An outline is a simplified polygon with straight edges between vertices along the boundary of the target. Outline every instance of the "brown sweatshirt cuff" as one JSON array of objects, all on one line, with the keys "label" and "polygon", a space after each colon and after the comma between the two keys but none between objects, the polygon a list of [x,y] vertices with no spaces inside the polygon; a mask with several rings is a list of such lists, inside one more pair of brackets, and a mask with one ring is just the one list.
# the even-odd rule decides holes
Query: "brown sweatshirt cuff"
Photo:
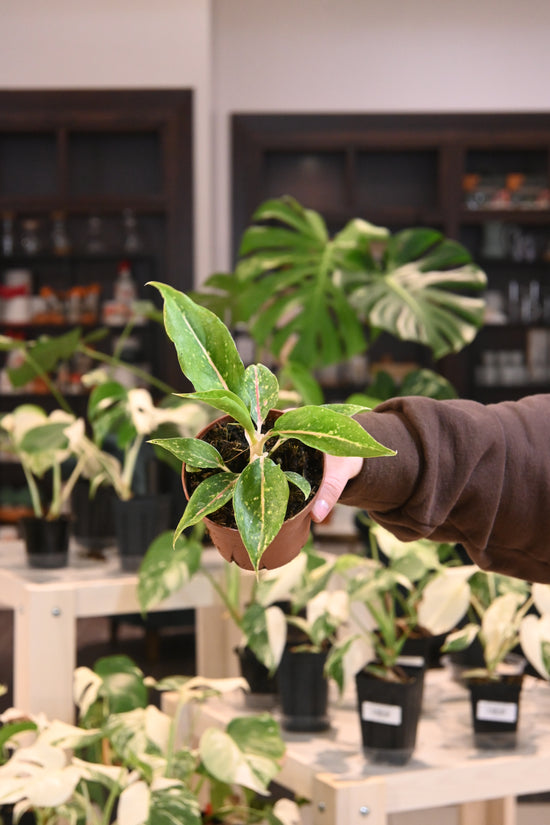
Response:
[{"label": "brown sweatshirt cuff", "polygon": [[368,510],[388,511],[401,506],[408,500],[414,489],[421,467],[420,451],[417,442],[407,427],[404,418],[394,411],[384,411],[380,407],[376,410],[355,416],[359,423],[379,442],[385,446],[397,451],[397,456],[386,456],[365,459],[360,473],[349,481],[340,498],[342,503]]}]

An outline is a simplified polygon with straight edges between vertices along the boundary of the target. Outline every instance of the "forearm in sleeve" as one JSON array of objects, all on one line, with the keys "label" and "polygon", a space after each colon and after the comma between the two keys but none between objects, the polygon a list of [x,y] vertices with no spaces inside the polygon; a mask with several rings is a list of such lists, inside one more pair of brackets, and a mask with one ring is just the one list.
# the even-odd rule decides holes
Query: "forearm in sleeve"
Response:
[{"label": "forearm in sleeve", "polygon": [[425,537],[438,541],[461,542],[473,560],[481,567],[531,580],[550,581],[550,395],[537,395],[517,401],[484,406],[469,400],[436,401],[428,398],[414,397],[394,399],[357,418],[378,441],[398,451],[396,456],[367,459],[360,474],[349,482],[341,498],[342,502],[366,509],[373,518],[403,540]]}]

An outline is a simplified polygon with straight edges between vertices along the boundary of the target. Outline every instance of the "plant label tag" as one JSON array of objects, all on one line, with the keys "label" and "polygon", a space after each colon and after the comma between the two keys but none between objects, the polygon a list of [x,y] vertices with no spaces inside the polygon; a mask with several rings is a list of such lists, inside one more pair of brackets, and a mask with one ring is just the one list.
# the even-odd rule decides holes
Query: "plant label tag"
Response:
[{"label": "plant label tag", "polygon": [[476,707],[476,718],[481,721],[488,721],[510,723],[517,723],[518,705],[512,702],[493,701],[485,700],[478,700]]},{"label": "plant label tag", "polygon": [[402,655],[397,658],[397,664],[398,664],[404,667],[421,668],[425,667],[425,660],[423,656],[417,655]]},{"label": "plant label tag", "polygon": [[387,725],[398,726],[402,725],[402,710],[401,706],[392,705],[368,701],[363,701],[361,707],[361,716],[363,720]]}]

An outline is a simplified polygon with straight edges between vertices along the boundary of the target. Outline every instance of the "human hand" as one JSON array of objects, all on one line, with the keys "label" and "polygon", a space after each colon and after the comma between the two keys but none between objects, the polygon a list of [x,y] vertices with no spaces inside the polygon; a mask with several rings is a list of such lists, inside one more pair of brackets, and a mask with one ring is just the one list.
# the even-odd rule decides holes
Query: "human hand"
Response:
[{"label": "human hand", "polygon": [[359,457],[342,457],[325,454],[325,474],[317,495],[316,501],[312,510],[312,519],[316,522],[323,522],[338,500],[348,481],[361,471],[363,464],[363,459]]}]

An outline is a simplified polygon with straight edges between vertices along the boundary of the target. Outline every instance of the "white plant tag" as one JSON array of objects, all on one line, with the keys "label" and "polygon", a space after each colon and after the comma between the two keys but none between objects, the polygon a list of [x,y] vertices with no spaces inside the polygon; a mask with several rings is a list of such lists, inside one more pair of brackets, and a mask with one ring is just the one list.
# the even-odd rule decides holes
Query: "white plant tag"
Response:
[{"label": "white plant tag", "polygon": [[476,707],[476,718],[481,721],[487,721],[513,723],[517,722],[518,704],[511,702],[507,702],[483,700],[478,700]]},{"label": "white plant tag", "polygon": [[364,721],[369,721],[387,725],[398,726],[402,725],[402,710],[401,706],[392,705],[367,701],[363,701],[361,707],[361,716]]},{"label": "white plant tag", "polygon": [[417,655],[402,655],[397,658],[397,664],[398,664],[404,667],[423,668],[425,665],[425,660],[423,656]]}]

